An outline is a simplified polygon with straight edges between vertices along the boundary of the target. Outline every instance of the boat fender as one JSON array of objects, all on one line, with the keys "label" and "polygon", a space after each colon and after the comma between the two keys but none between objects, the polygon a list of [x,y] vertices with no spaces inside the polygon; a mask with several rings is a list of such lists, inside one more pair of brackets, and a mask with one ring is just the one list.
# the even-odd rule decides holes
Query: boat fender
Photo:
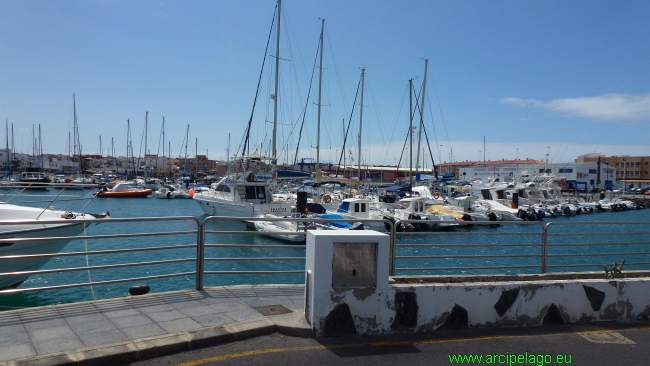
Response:
[{"label": "boat fender", "polygon": [[438,191],[434,191],[433,198],[435,199],[439,199],[440,197],[440,193]]},{"label": "boat fender", "polygon": [[145,284],[138,284],[131,286],[129,289],[129,294],[134,296],[147,294],[150,290],[150,289],[149,285]]},{"label": "boat fender", "polygon": [[473,221],[472,216],[466,213],[464,215],[463,213],[462,220],[465,221]]},{"label": "boat fender", "polygon": [[491,221],[497,221],[497,215],[493,212],[489,212],[487,216],[488,216],[490,222]]},{"label": "boat fender", "polygon": [[171,192],[169,191],[166,192],[166,197],[169,198],[171,197]]},{"label": "boat fender", "polygon": [[193,197],[193,196],[195,192],[193,188],[192,188],[188,191],[188,195],[191,197]]}]

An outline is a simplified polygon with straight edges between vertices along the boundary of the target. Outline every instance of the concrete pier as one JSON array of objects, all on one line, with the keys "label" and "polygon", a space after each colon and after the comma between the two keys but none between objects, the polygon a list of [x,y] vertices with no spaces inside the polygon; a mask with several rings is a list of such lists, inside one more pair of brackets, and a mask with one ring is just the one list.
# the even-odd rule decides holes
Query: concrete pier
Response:
[{"label": "concrete pier", "polygon": [[304,319],[304,285],[263,285],[259,286],[233,286],[209,288],[202,291],[191,290],[144,295],[0,312],[0,366],[19,365],[59,365],[122,364],[197,348],[278,332],[290,335],[311,336],[312,332]]}]

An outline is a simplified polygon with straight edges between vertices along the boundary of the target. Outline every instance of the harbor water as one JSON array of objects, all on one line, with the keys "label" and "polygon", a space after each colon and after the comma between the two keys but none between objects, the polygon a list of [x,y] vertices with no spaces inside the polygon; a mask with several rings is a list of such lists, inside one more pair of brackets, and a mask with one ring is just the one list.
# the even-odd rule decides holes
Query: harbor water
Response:
[{"label": "harbor water", "polygon": [[[496,227],[478,227],[449,231],[422,236],[398,237],[397,257],[420,256],[433,258],[401,258],[396,261],[396,275],[427,274],[494,274],[539,273],[541,226],[504,225]],[[632,210],[620,212],[607,212],[545,219],[544,223],[552,222],[576,224],[554,228],[552,232],[565,235],[550,238],[548,254],[559,256],[549,257],[547,271],[586,271],[603,270],[597,267],[580,267],[581,264],[608,263],[623,259],[627,262],[648,262],[648,246],[637,242],[650,242],[648,225],[627,227],[625,222],[650,222],[650,210]],[[32,276],[18,288],[40,287],[153,276],[171,273],[188,273],[196,271],[196,248],[178,248],[172,249],[93,255],[64,256],[51,259],[42,269],[74,268],[127,263],[140,263],[168,260],[180,260],[172,263],[94,270],[89,272],[85,270]],[[61,253],[187,245],[196,243],[196,234],[154,235],[163,232],[182,232],[195,231],[198,227],[194,220],[142,221],[91,225],[86,228],[86,235],[107,235],[131,233],[149,233],[149,235],[135,237],[70,241]],[[141,281],[4,295],[0,295],[0,311],[12,309],[126,296],[130,286],[136,283],[146,283],[154,293],[195,288],[195,275],[189,274],[179,276]],[[195,201],[188,199],[166,199],[148,198],[134,199],[96,198],[89,201],[66,201],[62,194],[52,205],[58,210],[83,210],[90,213],[110,212],[112,218],[178,217],[187,216],[202,220],[207,217]],[[241,248],[208,247],[205,251],[205,259],[241,258],[304,257],[305,248],[267,248],[263,245],[284,245],[288,243],[257,235],[206,234],[206,244],[249,244],[254,246]],[[245,284],[304,284],[304,274],[215,274],[205,276],[204,286],[215,286]],[[205,265],[205,271],[277,271],[304,270],[304,261],[270,260],[258,261],[208,260]],[[52,195],[51,190],[20,195],[8,201],[43,207],[43,199]],[[233,230],[240,231],[247,230],[243,223],[211,221],[205,229],[222,231]],[[586,233],[611,232],[617,226],[626,238],[603,235],[572,235],[572,233]],[[616,243],[626,241],[633,245],[591,246],[592,242],[605,243],[609,240]],[[585,225],[590,222],[620,222],[622,225]],[[606,253],[639,253],[621,258]],[[599,252],[606,255],[594,257],[583,257],[579,255]],[[631,266],[626,269],[650,269],[650,265]],[[472,245],[447,246],[435,243]],[[510,244],[505,247],[496,247],[491,244]],[[84,191],[87,198],[92,196],[91,191]],[[435,244],[432,246],[417,246],[417,244]],[[511,255],[511,257],[494,257],[497,255]],[[1,199],[7,201],[10,196]]]}]

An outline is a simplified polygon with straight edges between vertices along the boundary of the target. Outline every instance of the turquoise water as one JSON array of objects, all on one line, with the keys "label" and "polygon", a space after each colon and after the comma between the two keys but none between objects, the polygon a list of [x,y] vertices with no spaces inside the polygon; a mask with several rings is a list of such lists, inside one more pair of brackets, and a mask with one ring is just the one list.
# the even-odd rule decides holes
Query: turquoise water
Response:
[{"label": "turquoise water", "polygon": [[[461,229],[439,235],[402,237],[398,239],[397,256],[440,256],[434,259],[397,259],[396,268],[423,268],[462,267],[462,269],[446,270],[399,271],[395,274],[539,273],[541,247],[540,228],[518,225]],[[621,224],[606,227],[602,225],[584,226],[584,222],[614,221],[618,222],[641,221],[650,222],[650,210],[606,213],[596,213],[552,220],[573,224],[552,229],[550,233],[597,233],[593,236],[550,236],[548,255],[572,254],[572,257],[549,257],[548,264],[561,266],[547,271],[570,271],[603,270],[599,267],[572,267],[577,264],[610,263],[624,259],[628,262],[650,262],[648,244],[593,246],[593,243],[650,242],[649,225],[628,227]],[[70,272],[32,276],[18,288],[85,283],[91,278],[92,282],[190,272],[195,271],[196,248],[176,248],[156,251],[93,255],[88,256],[88,264],[92,266],[184,259],[189,261],[132,267]],[[133,222],[92,225],[87,228],[87,235],[106,235],[131,233],[148,233],[143,237],[94,240],[76,240],[67,245],[62,252],[80,252],[98,250],[188,245],[196,242],[196,234],[183,234],[156,236],[155,233],[177,231],[195,231],[198,227],[194,220]],[[123,296],[127,295],[129,287],[135,283],[147,283],[154,292],[190,289],[195,287],[195,275],[181,276],[113,284],[16,294],[0,296],[0,310],[32,306],[37,306]],[[151,198],[141,199],[94,199],[88,203],[85,212],[99,213],[109,211],[112,218],[130,218],[187,216],[202,220],[207,217],[193,200],[167,200]],[[304,248],[265,248],[261,245],[285,245],[282,241],[255,235],[207,234],[205,244],[251,244],[257,246],[250,248],[206,248],[205,258],[304,257]],[[235,271],[304,270],[304,261],[269,260],[263,261],[207,260],[205,266],[206,271]],[[204,286],[216,286],[234,284],[289,283],[304,283],[303,274],[260,275],[256,274],[205,275]],[[86,256],[53,257],[42,269],[86,267]],[[247,230],[242,223],[210,221],[207,230]],[[80,210],[88,202],[63,203],[58,201],[53,204],[56,209]],[[537,244],[533,247],[489,247],[496,244]],[[30,196],[22,196],[21,201],[42,199],[45,193],[37,192]],[[492,258],[492,255],[534,255],[535,257]],[[575,257],[575,253],[606,253],[597,257]],[[401,246],[407,243],[435,245],[431,247],[415,247]],[[626,263],[626,269],[648,269],[649,265],[630,266]],[[505,267],[521,265],[533,266],[529,268],[509,269]],[[604,235],[605,231],[618,231],[626,234]],[[453,247],[439,246],[435,244],[459,244]],[[465,255],[471,258],[450,258],[456,255]],[[499,269],[477,269],[496,265]],[[612,255],[621,252],[642,254]],[[572,246],[568,244],[588,244],[585,246]]]},{"label": "turquoise water", "polygon": [[[396,267],[396,274],[401,275],[500,274],[530,274],[541,273],[542,257],[542,229],[539,224],[531,225],[504,225],[496,227],[483,226],[424,236],[406,236],[398,239]],[[650,209],[615,212],[597,212],[569,217],[559,217],[542,221],[542,224],[552,223],[548,230],[547,268],[545,272],[603,271],[602,265],[612,266],[615,262],[620,265],[623,259],[626,261],[624,269],[631,270],[650,269]],[[412,256],[436,256],[436,258],[417,259]],[[425,244],[434,244],[426,247],[410,246],[408,244]],[[509,268],[522,266],[526,268]]]}]

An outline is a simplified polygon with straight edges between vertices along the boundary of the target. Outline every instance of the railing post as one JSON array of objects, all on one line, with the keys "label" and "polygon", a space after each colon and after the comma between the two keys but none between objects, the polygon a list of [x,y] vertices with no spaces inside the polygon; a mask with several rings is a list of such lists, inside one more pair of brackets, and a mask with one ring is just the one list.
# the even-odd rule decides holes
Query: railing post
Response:
[{"label": "railing post", "polygon": [[546,273],[547,259],[548,237],[548,228],[551,223],[545,224],[547,225],[542,224],[542,251],[541,268],[541,272],[542,274]]},{"label": "railing post", "polygon": [[[394,277],[395,273],[396,261],[396,229],[395,231],[396,223],[391,222],[390,225],[391,225],[390,236],[390,260],[389,275]],[[384,223],[386,222],[385,220]]]},{"label": "railing post", "polygon": [[196,267],[196,290],[202,290],[204,283],[204,261],[205,227],[205,221],[201,222],[198,222],[197,237],[197,244]]}]

